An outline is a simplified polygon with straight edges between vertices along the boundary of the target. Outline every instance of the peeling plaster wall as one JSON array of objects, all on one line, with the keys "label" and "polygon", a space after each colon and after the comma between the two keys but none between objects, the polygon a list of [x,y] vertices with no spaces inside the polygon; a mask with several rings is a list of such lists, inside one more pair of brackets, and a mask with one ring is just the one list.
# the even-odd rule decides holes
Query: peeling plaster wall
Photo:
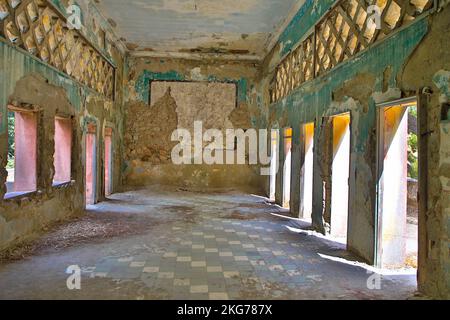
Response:
[{"label": "peeling plaster wall", "polygon": [[230,117],[236,108],[236,88],[235,84],[229,83],[207,82],[153,82],[151,89],[151,102],[157,102],[169,91],[170,96],[174,99],[176,106],[176,112],[178,115],[178,129],[189,129],[193,136],[193,125],[194,121],[202,121],[204,129],[218,129],[222,131],[229,128],[235,128],[231,122]]},{"label": "peeling plaster wall", "polygon": [[[194,189],[235,188],[250,191],[261,191],[264,187],[264,179],[260,178],[258,166],[238,165],[173,165],[171,158],[172,147],[178,144],[170,141],[172,132],[181,126],[192,129],[196,120],[205,121],[206,126],[224,122],[216,129],[222,129],[228,127],[246,129],[257,126],[257,121],[260,117],[260,111],[257,106],[257,94],[255,86],[255,79],[258,73],[258,66],[252,63],[222,62],[210,60],[202,61],[171,59],[141,58],[130,58],[127,65],[129,78],[127,89],[125,140],[126,159],[123,172],[126,186],[145,186],[151,184],[165,184]],[[212,97],[203,99],[197,94],[199,106],[196,113],[186,114],[181,103],[183,98],[160,87],[158,92],[153,92],[153,105],[150,107],[150,81],[185,81],[198,82],[202,85],[217,83],[236,84],[237,100],[229,109],[230,102],[222,92],[211,93]],[[207,99],[215,100],[225,99],[223,108],[215,110],[201,110],[208,105]],[[180,106],[177,106],[177,98],[179,102]],[[203,90],[200,85],[198,90]]]},{"label": "peeling plaster wall", "polygon": [[431,87],[432,93],[429,97],[428,121],[429,141],[428,159],[429,163],[428,170],[429,179],[428,210],[425,217],[426,223],[423,230],[426,234],[426,241],[418,244],[427,251],[418,261],[423,267],[419,272],[419,288],[430,295],[450,298],[450,219],[449,213],[450,203],[449,183],[450,173],[449,167],[450,159],[450,145],[449,122],[448,113],[446,120],[442,119],[442,112],[450,100],[450,63],[448,50],[450,41],[450,7],[448,2],[442,2],[440,12],[432,16],[429,21],[430,31],[413,54],[405,64],[403,71],[397,78],[403,90],[415,90],[422,87]]},{"label": "peeling plaster wall", "polygon": [[[350,181],[349,228],[348,243],[350,249],[372,264],[375,260],[376,168],[377,119],[376,104],[414,95],[424,86],[433,88],[429,113],[428,126],[431,131],[429,157],[429,207],[426,226],[430,242],[421,247],[431,246],[431,251],[421,258],[419,274],[419,287],[424,293],[437,297],[449,297],[449,218],[448,168],[449,156],[448,149],[449,143],[448,122],[440,122],[441,104],[448,99],[448,78],[449,62],[448,55],[450,8],[445,3],[440,11],[415,22],[320,77],[305,83],[291,94],[273,105],[269,103],[269,87],[275,68],[281,60],[308,32],[334,1],[318,1],[310,0],[302,7],[292,22],[282,34],[278,43],[264,61],[263,73],[257,84],[264,107],[260,107],[264,118],[259,123],[266,121],[269,128],[293,127],[293,180],[300,176],[300,161],[298,149],[300,141],[300,124],[312,122],[316,124],[315,137],[313,225],[319,232],[327,232],[329,220],[330,190],[331,177],[326,165],[328,130],[327,117],[350,111],[352,118],[351,129],[352,133]],[[299,183],[292,181],[292,215],[298,216],[299,200]],[[277,175],[277,189],[282,190],[282,174]],[[279,202],[282,195],[278,190],[276,198]]]},{"label": "peeling plaster wall", "polygon": [[[7,176],[6,166],[8,149],[7,136],[7,106],[12,105],[22,108],[34,107],[39,109],[38,118],[38,162],[37,171],[38,191],[24,196],[0,201],[0,250],[4,250],[36,236],[48,225],[84,213],[85,199],[84,187],[85,181],[85,136],[88,123],[93,122],[97,123],[97,152],[98,156],[97,167],[97,199],[101,201],[104,197],[103,168],[103,131],[106,126],[113,128],[113,148],[114,152],[113,165],[113,191],[119,191],[121,186],[120,170],[121,166],[123,117],[122,110],[123,96],[122,92],[123,60],[121,53],[113,47],[109,54],[116,67],[117,93],[115,101],[110,101],[61,72],[51,67],[20,49],[13,47],[0,40],[0,155],[0,198],[3,199],[6,190],[5,183]],[[52,186],[54,171],[53,163],[54,147],[54,119],[56,115],[72,118],[73,137],[72,156],[72,183],[57,187]],[[92,20],[92,17],[84,12],[85,20]],[[64,9],[64,4],[58,1],[57,5]],[[91,32],[89,28],[84,32]]]},{"label": "peeling plaster wall", "polygon": [[126,148],[125,153],[128,160],[136,160],[144,162],[149,162],[153,164],[165,164],[170,163],[171,153],[172,148],[175,147],[175,143],[171,141],[171,135],[173,131],[177,129],[178,121],[177,106],[175,101],[168,90],[152,107],[143,108],[136,104],[132,105],[128,110],[125,126],[127,130],[125,137]]}]

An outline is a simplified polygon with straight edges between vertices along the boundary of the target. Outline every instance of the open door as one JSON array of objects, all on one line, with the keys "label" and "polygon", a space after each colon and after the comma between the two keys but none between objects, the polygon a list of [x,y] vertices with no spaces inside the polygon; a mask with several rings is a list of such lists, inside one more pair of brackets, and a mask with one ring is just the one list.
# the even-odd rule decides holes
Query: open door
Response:
[{"label": "open door", "polygon": [[418,238],[418,218],[419,214],[418,197],[418,181],[419,169],[418,146],[417,100],[415,99],[404,100],[382,105],[378,109],[379,118],[378,133],[378,169],[377,234],[377,265],[384,268],[403,268],[408,267],[417,268]]},{"label": "open door", "polygon": [[310,123],[302,125],[302,139],[301,143],[302,149],[302,165],[300,177],[300,218],[310,222],[312,218],[313,185],[314,143],[314,133],[315,127],[314,123]]},{"label": "open door", "polygon": [[278,129],[275,129],[271,130],[271,153],[270,176],[270,201],[275,201],[276,193],[276,180],[278,172],[279,162],[279,131]]},{"label": "open door", "polygon": [[349,190],[350,155],[351,135],[350,127],[351,119],[349,113],[346,113],[332,117],[333,135],[333,148],[332,171],[332,189],[331,222],[331,234],[337,238],[341,238],[343,243],[346,243],[348,227]]},{"label": "open door", "polygon": [[106,128],[105,131],[105,135],[104,140],[105,148],[104,153],[105,151],[104,158],[104,179],[105,191],[105,195],[108,196],[112,194],[112,169],[113,165],[112,160],[113,158],[112,153],[113,155],[112,144],[112,138],[113,132],[112,128]]},{"label": "open door", "polygon": [[86,161],[85,165],[86,169],[86,178],[85,176],[86,184],[86,205],[92,205],[96,203],[96,184],[97,158],[96,126],[92,124],[89,124],[87,129],[86,138]]},{"label": "open door", "polygon": [[292,159],[292,135],[293,133],[292,128],[284,129],[284,153],[285,157],[284,157],[283,180],[283,202],[282,204],[284,208],[289,208],[290,206],[291,179]]}]

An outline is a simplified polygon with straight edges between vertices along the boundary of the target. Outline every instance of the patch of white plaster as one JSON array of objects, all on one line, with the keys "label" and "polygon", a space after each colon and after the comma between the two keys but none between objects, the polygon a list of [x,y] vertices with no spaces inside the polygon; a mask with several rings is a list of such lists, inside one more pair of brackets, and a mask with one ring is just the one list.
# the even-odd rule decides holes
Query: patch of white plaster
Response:
[{"label": "patch of white plaster", "polygon": [[439,99],[441,104],[448,103],[448,102],[450,98],[450,71],[444,70],[440,70],[434,75],[433,80],[433,81],[436,86],[440,91],[440,95]]},{"label": "patch of white plaster", "polygon": [[199,67],[195,67],[197,68],[192,69],[190,73],[190,76],[192,80],[197,81],[201,81],[206,80],[206,78],[201,72],[201,68]]},{"label": "patch of white plaster", "polygon": [[358,110],[359,108],[359,103],[354,99],[350,97],[346,97],[346,100],[342,102],[332,102],[326,114],[329,116],[332,116],[337,114],[344,113],[351,111]]},{"label": "patch of white plaster", "polygon": [[385,92],[375,92],[372,94],[372,98],[373,98],[376,104],[384,103],[390,101],[400,99],[402,96],[401,90],[397,88],[390,88]]}]

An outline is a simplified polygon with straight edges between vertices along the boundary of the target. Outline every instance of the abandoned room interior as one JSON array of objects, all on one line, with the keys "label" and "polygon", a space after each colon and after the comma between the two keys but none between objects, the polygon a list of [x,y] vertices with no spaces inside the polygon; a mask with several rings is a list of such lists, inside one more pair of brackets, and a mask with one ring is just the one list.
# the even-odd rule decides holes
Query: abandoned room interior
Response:
[{"label": "abandoned room interior", "polygon": [[[446,0],[79,0],[0,0],[0,285],[0,299],[244,300],[249,299],[450,299],[450,1]],[[248,150],[255,136],[259,147],[258,156]],[[231,161],[241,150],[245,161]]]}]

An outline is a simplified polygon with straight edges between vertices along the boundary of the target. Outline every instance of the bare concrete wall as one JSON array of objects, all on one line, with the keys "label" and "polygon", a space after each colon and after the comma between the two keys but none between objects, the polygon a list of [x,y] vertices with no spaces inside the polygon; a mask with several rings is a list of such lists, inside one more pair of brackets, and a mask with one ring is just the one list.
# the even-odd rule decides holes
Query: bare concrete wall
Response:
[{"label": "bare concrete wall", "polygon": [[172,149],[178,143],[171,141],[172,132],[179,127],[193,131],[195,121],[202,121],[205,129],[225,129],[240,128],[245,130],[254,126],[254,122],[259,116],[256,104],[256,91],[254,87],[254,80],[258,70],[256,65],[249,63],[163,59],[136,58],[129,61],[128,100],[126,106],[125,134],[126,168],[124,172],[125,184],[129,186],[144,186],[152,184],[165,184],[194,189],[217,188],[236,188],[244,190],[261,192],[264,188],[264,181],[259,174],[258,168],[246,165],[174,165],[171,158]]}]

